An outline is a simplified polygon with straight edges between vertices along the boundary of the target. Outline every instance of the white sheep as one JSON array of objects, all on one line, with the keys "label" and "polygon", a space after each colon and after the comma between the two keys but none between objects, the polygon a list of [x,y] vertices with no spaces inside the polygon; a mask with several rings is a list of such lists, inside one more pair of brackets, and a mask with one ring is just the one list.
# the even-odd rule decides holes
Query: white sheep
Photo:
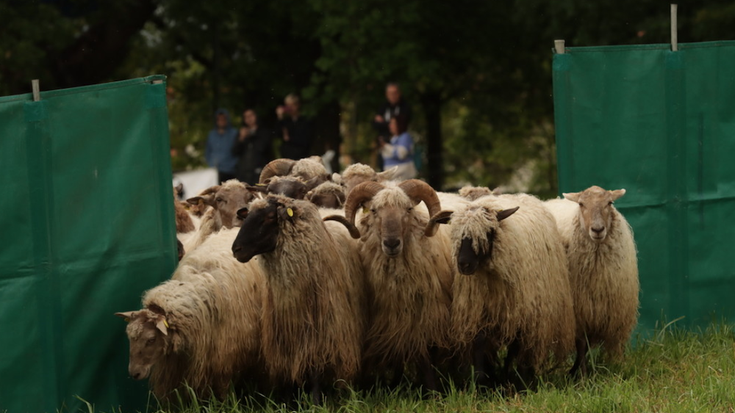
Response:
[{"label": "white sheep", "polygon": [[602,345],[606,355],[614,359],[622,356],[624,348],[637,322],[639,303],[639,284],[636,248],[631,227],[622,215],[613,207],[613,202],[626,194],[624,189],[608,191],[598,186],[592,186],[583,192],[563,194],[566,199],[549,200],[544,204],[554,216],[566,247],[570,270],[571,284],[574,299],[577,324],[576,342],[577,358],[570,373],[575,374],[581,369],[582,375],[587,373],[587,354],[589,348]]},{"label": "white sheep", "polygon": [[149,383],[155,395],[162,400],[174,398],[174,390],[183,390],[185,384],[193,389],[198,397],[208,397],[210,390],[220,399],[225,398],[231,382],[238,384],[242,381],[256,379],[261,375],[260,339],[261,293],[265,280],[256,262],[243,266],[232,257],[230,246],[237,234],[237,229],[222,231],[211,237],[201,246],[184,257],[170,280],[146,292],[142,299],[143,310],[115,313],[129,322],[126,330],[130,344],[129,375],[138,381],[150,377]]},{"label": "white sheep", "polygon": [[288,176],[297,177],[305,181],[307,181],[315,177],[327,177],[328,173],[322,162],[321,156],[313,156],[312,157],[295,160],[284,158],[276,159],[268,163],[261,172],[259,179],[259,183],[266,183],[271,178],[275,176]]},{"label": "white sheep", "polygon": [[263,302],[263,318],[262,352],[271,378],[280,383],[310,384],[315,403],[321,403],[321,381],[345,380],[349,382],[357,375],[360,366],[365,320],[363,271],[357,252],[357,244],[343,225],[335,222],[323,222],[318,208],[309,202],[281,196],[270,195],[264,199],[253,201],[249,207],[238,212],[244,220],[238,236],[232,246],[232,252],[240,262],[249,262],[256,255],[266,278]]},{"label": "white sheep", "polygon": [[499,348],[509,346],[504,371],[507,378],[514,358],[518,361],[519,372],[533,376],[547,362],[552,354],[559,360],[564,360],[571,351],[574,340],[574,318],[565,252],[553,218],[537,198],[527,195],[483,196],[453,211],[444,210],[432,218],[426,233],[435,232],[437,223],[451,222],[452,255],[458,271],[453,284],[452,323],[451,336],[460,348],[471,348],[477,377],[481,378],[487,371],[485,352],[493,362]]}]

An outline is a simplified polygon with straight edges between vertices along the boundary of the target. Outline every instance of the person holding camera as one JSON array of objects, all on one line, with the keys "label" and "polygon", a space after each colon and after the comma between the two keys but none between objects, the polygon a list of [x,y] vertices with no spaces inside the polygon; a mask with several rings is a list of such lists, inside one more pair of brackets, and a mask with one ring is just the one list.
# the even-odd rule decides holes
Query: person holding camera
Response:
[{"label": "person holding camera", "polygon": [[[386,84],[385,94],[386,100],[385,104],[378,109],[373,119],[372,124],[378,135],[378,143],[382,139],[383,142],[388,141],[392,135],[389,129],[389,123],[391,119],[398,115],[404,115],[406,126],[410,123],[411,117],[411,109],[407,102],[402,98],[402,94],[399,85],[393,82]],[[377,160],[382,164],[382,157]],[[382,166],[378,164],[379,168]]]},{"label": "person holding camera", "polygon": [[239,136],[232,149],[233,154],[239,157],[237,175],[237,179],[243,182],[254,184],[259,181],[259,177],[263,167],[273,158],[272,149],[272,138],[271,131],[258,125],[258,117],[253,109],[248,108],[243,113],[243,123],[239,131]]},{"label": "person holding camera", "polygon": [[279,128],[282,134],[283,141],[280,148],[280,154],[282,158],[287,158],[296,160],[308,157],[313,139],[313,129],[310,121],[300,114],[300,102],[299,97],[293,94],[288,94],[284,100],[285,104],[276,108],[276,113],[279,120]]},{"label": "person holding camera", "polygon": [[392,179],[402,180],[411,179],[417,177],[417,171],[413,160],[414,144],[412,137],[407,131],[407,123],[405,114],[400,114],[392,117],[388,124],[389,130],[392,136],[389,141],[385,141],[381,136],[379,139],[380,152],[383,161],[384,169],[389,169],[397,166],[397,170]]}]

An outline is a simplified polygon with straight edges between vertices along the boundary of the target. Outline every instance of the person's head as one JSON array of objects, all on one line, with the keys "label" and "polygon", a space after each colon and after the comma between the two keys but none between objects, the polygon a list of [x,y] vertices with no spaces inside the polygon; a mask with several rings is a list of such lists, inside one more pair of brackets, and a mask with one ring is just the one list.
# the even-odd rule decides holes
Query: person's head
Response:
[{"label": "person's head", "polygon": [[386,98],[391,105],[395,105],[400,101],[401,97],[401,93],[399,85],[392,82],[387,84],[386,89]]},{"label": "person's head", "polygon": [[287,107],[289,112],[296,112],[299,110],[300,106],[300,100],[298,96],[294,94],[290,94],[285,97],[284,102]]},{"label": "person's head", "polygon": [[229,122],[229,119],[227,111],[223,109],[221,109],[216,112],[215,117],[215,122],[218,129],[224,129],[228,126]]},{"label": "person's head", "polygon": [[257,116],[257,115],[253,109],[246,109],[243,113],[243,120],[244,124],[248,127],[252,127],[257,126],[258,121]]},{"label": "person's head", "polygon": [[399,135],[407,131],[407,123],[405,115],[399,114],[390,119],[389,125],[389,129],[392,135]]}]

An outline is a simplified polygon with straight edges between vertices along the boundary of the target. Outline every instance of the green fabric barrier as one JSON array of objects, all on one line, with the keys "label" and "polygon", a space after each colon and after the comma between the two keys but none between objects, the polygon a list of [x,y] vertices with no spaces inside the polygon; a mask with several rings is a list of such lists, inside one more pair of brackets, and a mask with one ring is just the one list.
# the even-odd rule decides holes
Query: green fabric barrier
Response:
[{"label": "green fabric barrier", "polygon": [[659,45],[568,48],[566,54],[555,54],[553,60],[554,101],[560,192],[576,192],[595,184],[608,189],[626,188],[627,194],[615,203],[634,229],[638,251],[641,292],[639,331],[650,331],[657,322],[685,317],[678,324],[691,327],[702,326],[719,319],[735,320],[735,268],[729,260],[734,252],[735,184],[735,163],[730,160],[735,148],[735,41],[679,44],[679,51],[672,52],[669,45]]},{"label": "green fabric barrier", "polygon": [[146,382],[135,382],[127,375],[128,347],[123,320],[113,316],[113,312],[139,309],[141,293],[168,278],[175,268],[177,258],[169,145],[165,76],[151,77],[79,88],[42,92],[40,101],[33,102],[30,94],[0,98],[0,179],[3,183],[0,212],[0,336],[0,411],[25,412],[87,411],[83,399],[95,405],[96,411],[145,410],[148,396]]}]

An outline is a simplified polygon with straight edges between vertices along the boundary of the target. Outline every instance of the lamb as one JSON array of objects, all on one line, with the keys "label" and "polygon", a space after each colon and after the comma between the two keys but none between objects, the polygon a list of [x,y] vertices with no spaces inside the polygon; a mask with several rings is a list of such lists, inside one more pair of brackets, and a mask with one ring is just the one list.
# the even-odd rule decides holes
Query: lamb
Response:
[{"label": "lamb", "polygon": [[264,167],[259,178],[259,183],[266,183],[268,179],[277,176],[288,176],[297,177],[305,181],[318,176],[325,178],[328,174],[319,156],[313,156],[308,158],[304,158],[297,161],[284,158],[273,160]]},{"label": "lamb", "polygon": [[[430,185],[418,180],[408,180],[400,183],[388,182],[384,184],[370,181],[359,184],[349,193],[345,206],[344,215],[350,225],[354,226],[358,210],[362,206],[357,235],[362,234],[359,255],[366,270],[370,319],[366,340],[365,356],[369,363],[378,367],[395,366],[400,370],[404,363],[417,362],[423,371],[425,384],[429,390],[437,390],[438,386],[431,363],[433,350],[447,347],[447,332],[451,299],[452,269],[448,240],[443,237],[428,237],[423,234],[430,215],[442,209],[439,199]],[[427,207],[417,206],[422,200]]]},{"label": "lamb", "polygon": [[251,377],[258,377],[262,367],[260,355],[260,340],[261,290],[265,280],[256,262],[243,266],[232,257],[229,247],[237,234],[237,229],[223,231],[211,237],[201,246],[184,257],[171,279],[146,292],[143,297],[143,310],[115,313],[129,322],[126,330],[130,343],[129,375],[138,381],[150,377],[149,384],[157,398],[164,400],[175,398],[175,390],[182,390],[184,384],[190,385],[198,397],[209,397],[210,391],[221,399],[226,396],[231,382],[237,383]]},{"label": "lamb", "polygon": [[198,231],[189,237],[182,240],[185,251],[191,251],[199,246],[212,234],[223,228],[231,228],[239,226],[240,222],[236,217],[237,210],[248,205],[258,195],[247,189],[247,184],[234,179],[203,191],[200,195],[187,199],[188,203],[192,205],[204,204],[212,207],[203,216]]},{"label": "lamb", "polygon": [[491,195],[479,198],[455,211],[443,211],[432,217],[426,233],[436,232],[436,223],[446,223],[451,219],[452,256],[459,273],[453,283],[452,323],[451,334],[459,346],[472,348],[476,379],[484,379],[487,368],[483,354],[489,351],[493,362],[499,348],[509,346],[504,371],[507,379],[513,359],[517,358],[520,371],[532,377],[552,355],[563,361],[571,351],[574,340],[573,305],[568,276],[568,268],[562,243],[553,218],[537,198],[527,195],[506,195],[498,197]]},{"label": "lamb", "polygon": [[242,227],[232,247],[232,254],[241,262],[248,262],[257,255],[266,280],[263,296],[263,322],[262,351],[270,377],[277,382],[302,384],[308,381],[315,404],[321,401],[320,382],[327,380],[352,380],[359,371],[365,322],[363,272],[357,253],[357,244],[342,224],[334,222],[323,222],[318,208],[309,202],[270,194],[266,199],[257,200],[237,213],[243,218]]},{"label": "lamb", "polygon": [[570,374],[587,374],[587,353],[591,347],[602,346],[606,357],[619,360],[637,322],[639,303],[639,283],[636,250],[632,229],[626,220],[613,206],[613,202],[626,194],[624,189],[608,191],[598,186],[592,186],[584,191],[576,193],[564,193],[564,199],[547,201],[545,205],[554,216],[566,248],[569,263],[577,326],[576,337],[576,359]]}]

